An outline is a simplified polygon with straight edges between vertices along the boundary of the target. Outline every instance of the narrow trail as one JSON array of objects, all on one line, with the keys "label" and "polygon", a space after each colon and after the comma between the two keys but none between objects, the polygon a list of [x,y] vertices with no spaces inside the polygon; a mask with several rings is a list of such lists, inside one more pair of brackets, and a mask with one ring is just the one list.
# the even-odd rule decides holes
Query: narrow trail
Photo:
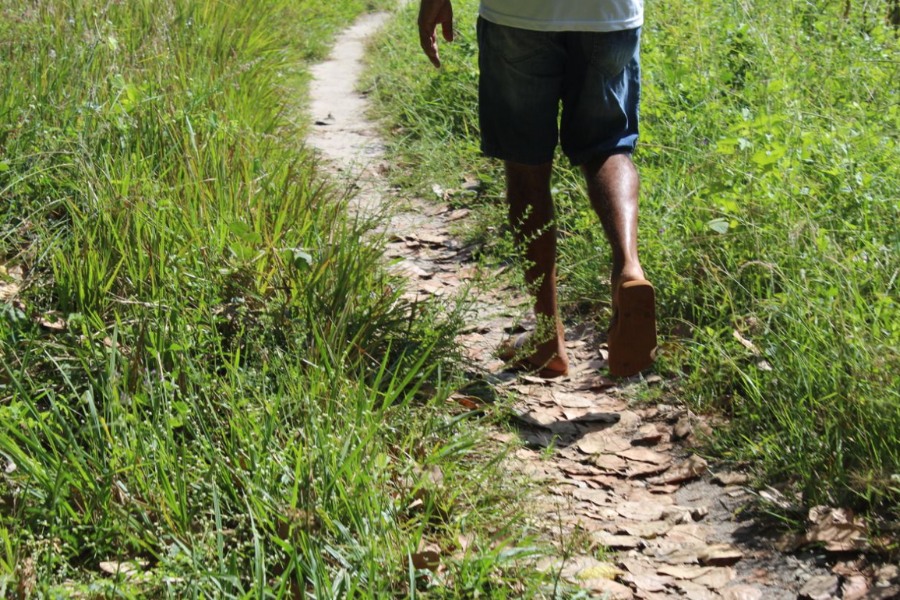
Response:
[{"label": "narrow trail", "polygon": [[[560,557],[546,559],[540,567],[561,570],[563,578],[600,597],[653,599],[673,598],[745,600],[892,598],[896,588],[878,587],[879,578],[887,581],[896,575],[865,569],[858,552],[828,553],[821,551],[782,553],[775,549],[776,539],[750,517],[742,517],[752,497],[743,474],[719,471],[691,450],[697,434],[710,426],[679,404],[643,404],[634,400],[634,382],[615,382],[603,377],[606,353],[599,334],[584,326],[566,331],[572,367],[570,377],[552,381],[502,372],[502,363],[494,357],[495,349],[514,324],[513,313],[528,301],[508,290],[480,290],[473,323],[460,339],[476,371],[488,377],[494,386],[517,393],[515,425],[524,445],[509,458],[507,465],[542,484],[534,502],[534,525],[546,532],[546,539],[560,549]],[[386,13],[363,16],[336,41],[331,58],[312,69],[310,116],[315,124],[308,138],[335,176],[357,186],[357,210],[380,212],[399,203],[382,175],[385,157],[375,125],[366,119],[367,99],[356,91],[367,39],[390,17]],[[411,199],[391,216],[387,254],[410,279],[410,294],[420,296],[453,294],[479,275],[470,251],[449,234],[454,223],[469,216],[467,210]],[[574,535],[612,551],[605,564],[590,556],[563,556]],[[497,445],[512,440],[516,434],[496,431]],[[617,570],[613,579],[599,576],[611,562]],[[657,376],[641,384],[664,385]]]}]

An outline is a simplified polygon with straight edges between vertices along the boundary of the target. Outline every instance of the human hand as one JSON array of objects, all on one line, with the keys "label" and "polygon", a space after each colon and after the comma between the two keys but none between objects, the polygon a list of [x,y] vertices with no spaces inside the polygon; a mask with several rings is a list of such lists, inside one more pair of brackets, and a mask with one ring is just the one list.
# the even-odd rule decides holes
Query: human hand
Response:
[{"label": "human hand", "polygon": [[420,44],[424,52],[435,67],[440,67],[440,62],[436,32],[437,24],[441,25],[443,37],[448,42],[453,41],[453,16],[451,0],[421,0],[418,22]]}]

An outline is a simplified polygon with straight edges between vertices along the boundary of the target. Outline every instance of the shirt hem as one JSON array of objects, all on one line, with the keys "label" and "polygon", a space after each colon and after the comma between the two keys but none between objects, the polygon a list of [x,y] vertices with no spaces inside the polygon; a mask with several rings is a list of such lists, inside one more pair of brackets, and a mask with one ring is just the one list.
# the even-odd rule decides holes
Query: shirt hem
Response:
[{"label": "shirt hem", "polygon": [[578,21],[555,21],[551,22],[533,19],[527,19],[494,12],[481,8],[480,13],[481,17],[495,24],[529,30],[555,32],[562,31],[609,32],[633,29],[643,26],[643,14],[625,20],[592,22]]}]

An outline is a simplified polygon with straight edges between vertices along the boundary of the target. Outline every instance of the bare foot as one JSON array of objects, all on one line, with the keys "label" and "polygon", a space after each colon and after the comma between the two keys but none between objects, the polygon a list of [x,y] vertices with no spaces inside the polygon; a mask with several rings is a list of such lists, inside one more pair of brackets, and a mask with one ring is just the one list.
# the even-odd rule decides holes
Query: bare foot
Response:
[{"label": "bare foot", "polygon": [[622,282],[615,292],[616,307],[608,338],[610,375],[621,377],[632,376],[649,367],[654,362],[656,349],[655,294],[652,285],[646,280]]},{"label": "bare foot", "polygon": [[500,348],[498,355],[502,360],[507,361],[509,367],[523,369],[537,372],[541,377],[550,378],[568,375],[569,364],[565,348],[564,332],[561,324],[557,324],[556,333],[545,341],[538,343],[534,341],[534,332],[524,333],[508,340]]}]

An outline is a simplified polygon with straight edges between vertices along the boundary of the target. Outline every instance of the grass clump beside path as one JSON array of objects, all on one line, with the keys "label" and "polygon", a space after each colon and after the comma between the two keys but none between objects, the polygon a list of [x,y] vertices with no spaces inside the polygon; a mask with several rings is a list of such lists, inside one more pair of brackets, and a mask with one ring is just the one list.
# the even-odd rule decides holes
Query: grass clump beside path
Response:
[{"label": "grass clump beside path", "polygon": [[[644,266],[658,290],[665,346],[658,368],[670,374],[677,393],[696,408],[721,411],[733,418],[716,443],[721,456],[751,466],[763,476],[801,494],[801,502],[850,505],[900,517],[900,307],[898,303],[900,192],[900,49],[896,30],[887,22],[890,2],[847,3],[805,2],[679,1],[648,4],[643,43],[642,140],[636,157],[643,181],[641,243]],[[458,189],[467,175],[484,181],[480,198],[456,195],[456,202],[481,207],[481,231],[503,228],[502,182],[496,166],[478,158],[476,104],[477,69],[474,24],[477,1],[457,2],[458,42],[441,45],[444,68],[435,73],[419,55],[412,14],[385,37],[373,61],[372,88],[398,136],[394,146],[398,164],[416,167],[400,174],[421,188]],[[602,231],[590,210],[578,173],[560,166],[553,187],[559,210],[562,294],[569,311],[605,322],[608,315],[607,250]],[[500,255],[510,246],[484,236]]]},{"label": "grass clump beside path", "polygon": [[[380,250],[363,240],[367,225],[345,217],[343,199],[319,177],[302,147],[296,99],[304,62],[327,46],[327,34],[367,7],[363,2],[327,2],[166,0],[105,3],[74,2],[4,3],[0,14],[0,213],[0,597],[362,597],[405,595],[438,581],[422,572],[421,548],[441,543],[443,584],[434,595],[528,587],[506,569],[518,537],[494,544],[485,537],[511,517],[498,517],[503,491],[472,493],[494,471],[482,461],[473,469],[473,436],[434,405],[445,396],[443,379],[458,319],[401,301],[402,285],[380,269]],[[462,533],[468,541],[468,552],[453,552]]]}]

